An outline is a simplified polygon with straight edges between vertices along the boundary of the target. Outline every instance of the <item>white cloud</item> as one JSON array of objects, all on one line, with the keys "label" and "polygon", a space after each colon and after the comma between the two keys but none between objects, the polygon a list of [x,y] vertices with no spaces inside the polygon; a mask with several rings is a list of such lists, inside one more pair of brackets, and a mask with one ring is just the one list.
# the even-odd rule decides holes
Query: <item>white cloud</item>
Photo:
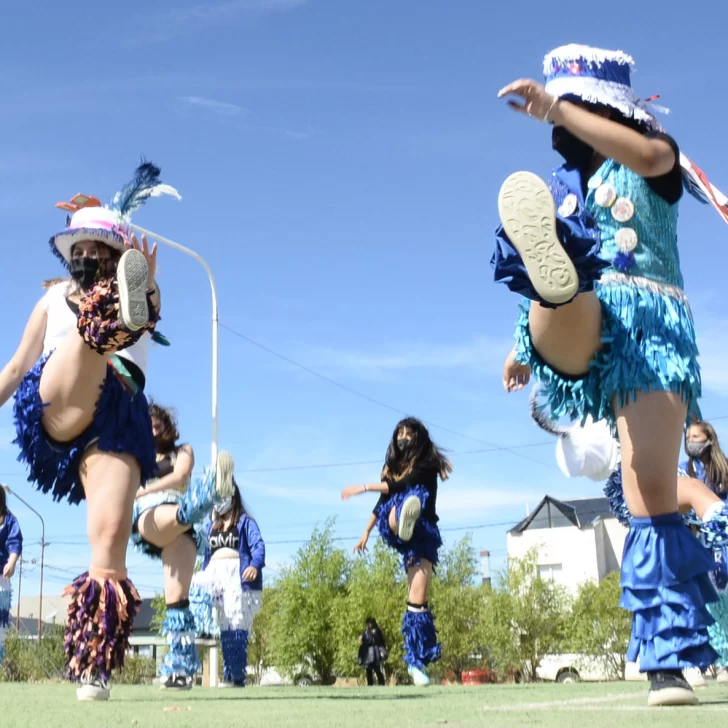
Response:
[{"label": "white cloud", "polygon": [[198,96],[186,96],[179,99],[189,106],[208,111],[218,116],[227,118],[242,115],[249,113],[246,109],[235,104]]},{"label": "white cloud", "polygon": [[172,8],[165,12],[139,16],[135,19],[136,31],[130,34],[128,42],[133,45],[164,42],[183,35],[187,35],[203,29],[233,22],[237,18],[245,14],[267,14],[291,10],[305,4],[308,0],[228,0],[224,2],[213,2],[183,7]]}]

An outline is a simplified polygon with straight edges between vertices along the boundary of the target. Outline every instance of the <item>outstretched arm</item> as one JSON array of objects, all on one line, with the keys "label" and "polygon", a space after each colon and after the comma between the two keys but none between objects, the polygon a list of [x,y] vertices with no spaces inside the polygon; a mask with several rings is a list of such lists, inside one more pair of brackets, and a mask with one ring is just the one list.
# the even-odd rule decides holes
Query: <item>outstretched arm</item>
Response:
[{"label": "outstretched arm", "polygon": [[354,553],[361,553],[365,551],[367,546],[368,540],[377,520],[376,516],[373,512],[368,521],[362,536],[353,549]]},{"label": "outstretched arm", "polygon": [[43,342],[45,334],[47,319],[47,314],[42,300],[35,307],[27,323],[20,343],[14,355],[0,373],[0,408],[4,405],[15,392],[23,378],[43,353]]},{"label": "outstretched arm", "polygon": [[636,131],[568,101],[558,99],[547,92],[542,84],[529,79],[521,79],[510,84],[499,92],[498,96],[515,95],[522,99],[522,104],[509,100],[510,108],[543,121],[552,122],[556,125],[563,126],[605,158],[610,158],[628,167],[637,174],[646,178],[662,176],[670,172],[677,162],[673,148],[665,140],[648,138]]},{"label": "outstretched arm", "polygon": [[390,490],[390,486],[385,482],[379,482],[381,483],[350,486],[344,489],[341,494],[342,500],[347,500],[355,496],[363,494],[367,492],[375,492],[381,494],[389,494]]}]

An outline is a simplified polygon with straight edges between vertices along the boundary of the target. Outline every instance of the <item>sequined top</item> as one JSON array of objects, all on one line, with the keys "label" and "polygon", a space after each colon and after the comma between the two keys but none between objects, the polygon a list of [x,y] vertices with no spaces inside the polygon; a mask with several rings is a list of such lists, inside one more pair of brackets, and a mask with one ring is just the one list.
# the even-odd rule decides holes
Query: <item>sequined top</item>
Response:
[{"label": "sequined top", "polygon": [[595,219],[601,234],[601,257],[613,264],[603,274],[620,273],[629,276],[638,276],[658,283],[683,288],[677,240],[678,204],[670,205],[651,188],[645,180],[627,167],[608,159],[588,182],[588,190],[585,202],[586,209]]}]

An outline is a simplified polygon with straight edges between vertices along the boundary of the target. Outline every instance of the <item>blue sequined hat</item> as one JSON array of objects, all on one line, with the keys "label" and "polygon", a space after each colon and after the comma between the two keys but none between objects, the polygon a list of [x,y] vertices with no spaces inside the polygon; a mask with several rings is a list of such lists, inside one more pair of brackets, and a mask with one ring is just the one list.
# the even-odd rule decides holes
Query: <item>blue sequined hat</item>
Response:
[{"label": "blue sequined hat", "polygon": [[557,97],[604,105],[614,108],[625,116],[643,123],[652,130],[660,130],[661,126],[649,109],[646,102],[637,96],[631,87],[631,73],[635,66],[633,58],[624,52],[600,49],[578,44],[569,44],[557,48],[545,56],[544,63],[545,87],[547,92]]}]

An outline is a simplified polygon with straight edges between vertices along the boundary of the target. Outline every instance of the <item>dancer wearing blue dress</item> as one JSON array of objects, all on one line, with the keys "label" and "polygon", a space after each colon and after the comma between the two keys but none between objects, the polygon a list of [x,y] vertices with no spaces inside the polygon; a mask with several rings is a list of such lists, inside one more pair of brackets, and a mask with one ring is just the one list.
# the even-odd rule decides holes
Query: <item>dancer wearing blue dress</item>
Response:
[{"label": "dancer wearing blue dress", "polygon": [[[624,53],[569,44],[547,54],[544,65],[546,84],[522,79],[506,86],[499,95],[519,97],[509,104],[515,110],[552,125],[552,144],[565,160],[547,184],[528,172],[514,173],[502,186],[498,202],[502,225],[497,232],[493,264],[496,280],[530,300],[523,306],[516,333],[516,344],[505,363],[504,380],[507,391],[521,388],[533,372],[540,384],[547,413],[554,419],[565,416],[580,422],[606,420],[620,438],[625,496],[633,517],[622,560],[622,605],[633,613],[633,630],[627,659],[638,662],[650,681],[649,705],[693,704],[696,698],[681,672],[686,666],[710,664],[714,658],[707,629],[713,621],[703,604],[717,598],[709,578],[714,561],[683,525],[678,509],[676,475],[683,428],[701,393],[694,324],[683,288],[677,245],[677,219],[683,184],[680,150],[674,140],[663,132],[652,113],[631,88],[632,59]],[[691,623],[689,637],[677,625],[686,619]]]},{"label": "dancer wearing blue dress", "polygon": [[380,497],[360,540],[354,548],[356,554],[365,550],[371,532],[376,524],[383,542],[402,555],[408,578],[408,601],[402,624],[405,649],[405,663],[415,686],[428,686],[430,681],[426,671],[428,665],[439,659],[441,651],[433,616],[428,604],[429,587],[442,542],[438,526],[436,507],[438,479],[446,480],[452,470],[452,465],[432,441],[424,423],[414,418],[406,418],[397,424],[388,448],[380,483],[350,486],[342,491],[342,499],[346,500],[369,491],[378,493]]},{"label": "dancer wearing blue dress", "polygon": [[7,507],[7,496],[5,488],[0,485],[0,666],[4,660],[6,633],[10,623],[10,612],[12,600],[12,594],[11,581],[17,564],[22,555],[23,541],[22,531],[17,520]]}]

